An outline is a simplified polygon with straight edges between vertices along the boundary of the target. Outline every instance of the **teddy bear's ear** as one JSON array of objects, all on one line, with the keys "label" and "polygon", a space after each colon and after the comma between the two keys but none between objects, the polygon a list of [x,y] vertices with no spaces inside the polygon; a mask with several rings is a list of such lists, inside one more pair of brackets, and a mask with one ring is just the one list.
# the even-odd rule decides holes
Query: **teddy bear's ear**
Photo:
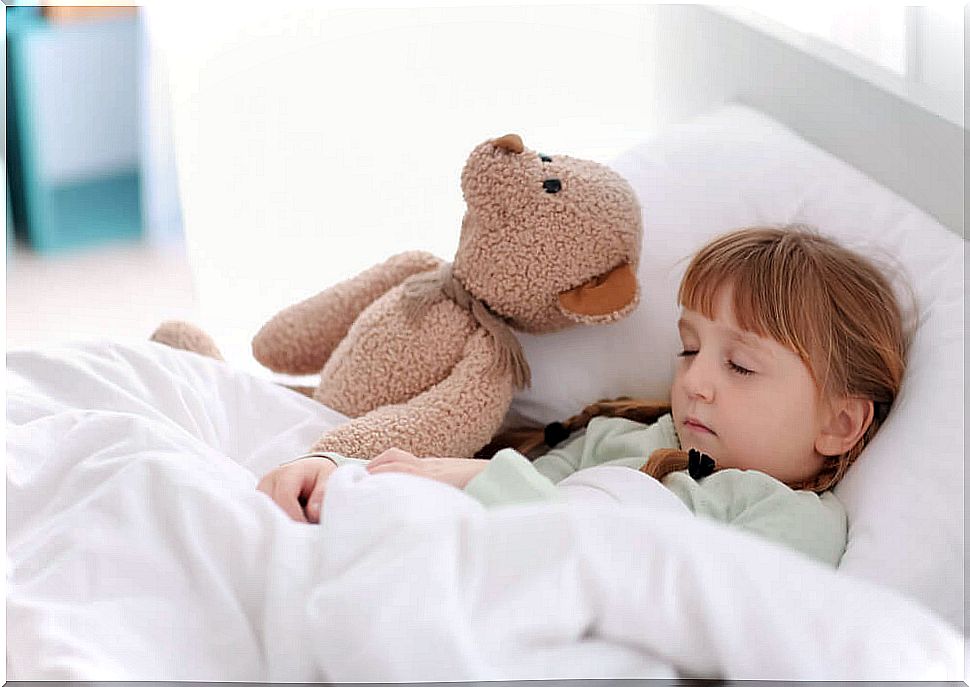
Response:
[{"label": "teddy bear's ear", "polygon": [[518,135],[511,133],[496,139],[492,142],[494,146],[517,154],[522,153],[524,149],[524,145],[522,140]]},{"label": "teddy bear's ear", "polygon": [[631,267],[627,262],[604,274],[599,275],[579,286],[559,294],[558,298],[560,310],[568,317],[578,322],[590,323],[610,321],[627,312],[635,306],[638,299],[638,287],[636,277]]}]

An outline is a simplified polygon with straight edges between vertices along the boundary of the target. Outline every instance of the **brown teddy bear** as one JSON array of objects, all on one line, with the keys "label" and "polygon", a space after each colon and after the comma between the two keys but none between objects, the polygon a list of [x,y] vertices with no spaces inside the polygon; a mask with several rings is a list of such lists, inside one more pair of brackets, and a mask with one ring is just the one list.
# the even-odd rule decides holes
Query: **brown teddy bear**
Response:
[{"label": "brown teddy bear", "polygon": [[[513,330],[535,333],[550,332],[577,324],[609,323],[625,316],[637,306],[639,295],[636,273],[642,234],[640,209],[634,191],[622,177],[604,165],[563,155],[547,156],[525,148],[519,136],[511,134],[482,143],[473,150],[462,171],[461,185],[466,205],[458,248],[452,263],[423,252],[404,252],[275,315],[251,342],[255,359],[273,371],[297,375],[321,373],[318,387],[297,389],[353,419],[325,433],[310,450],[335,452],[358,458],[372,458],[391,446],[422,456],[469,457],[488,442],[503,422],[515,389],[530,384],[529,369]],[[205,333],[188,323],[166,322],[153,334],[152,340],[221,359],[217,348]]]}]

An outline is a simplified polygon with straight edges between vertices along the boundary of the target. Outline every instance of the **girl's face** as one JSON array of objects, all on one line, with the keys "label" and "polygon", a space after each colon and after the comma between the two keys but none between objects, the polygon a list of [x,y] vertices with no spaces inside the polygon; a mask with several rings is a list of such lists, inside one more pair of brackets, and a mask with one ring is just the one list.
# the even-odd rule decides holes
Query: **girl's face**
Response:
[{"label": "girl's face", "polygon": [[683,348],[671,390],[672,415],[682,447],[696,449],[711,456],[719,468],[751,469],[764,472],[783,482],[801,481],[815,476],[823,465],[823,456],[815,449],[825,423],[815,385],[808,369],[797,355],[774,340],[742,331],[734,318],[731,287],[724,287],[718,293],[714,321],[697,312],[685,309],[678,324]]}]

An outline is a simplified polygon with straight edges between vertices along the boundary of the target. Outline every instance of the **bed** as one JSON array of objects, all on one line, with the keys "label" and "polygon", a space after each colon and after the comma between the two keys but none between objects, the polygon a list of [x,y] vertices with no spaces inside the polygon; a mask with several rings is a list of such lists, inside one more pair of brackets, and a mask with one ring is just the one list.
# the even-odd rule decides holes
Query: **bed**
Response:
[{"label": "bed", "polygon": [[[718,523],[658,510],[571,502],[487,510],[450,487],[407,475],[371,475],[351,464],[334,472],[320,527],[295,524],[254,487],[259,476],[347,418],[281,386],[228,365],[145,341],[73,343],[7,353],[7,678],[11,680],[131,680],[383,682],[616,678],[822,680],[960,680],[964,674],[963,240],[945,211],[900,179],[884,179],[862,159],[851,165],[770,104],[778,101],[748,86],[728,95],[684,96],[694,104],[673,124],[610,161],[635,188],[644,209],[643,302],[633,316],[612,326],[522,338],[534,385],[516,397],[508,419],[547,422],[568,416],[591,399],[626,394],[663,397],[676,344],[673,292],[691,250],[716,232],[757,223],[805,222],[886,264],[907,304],[913,337],[904,389],[884,427],[835,490],[850,517],[849,546],[837,570]],[[922,121],[911,133],[951,143],[952,128]],[[746,31],[715,12],[692,18],[718,31]],[[665,17],[675,28],[687,15]]]}]

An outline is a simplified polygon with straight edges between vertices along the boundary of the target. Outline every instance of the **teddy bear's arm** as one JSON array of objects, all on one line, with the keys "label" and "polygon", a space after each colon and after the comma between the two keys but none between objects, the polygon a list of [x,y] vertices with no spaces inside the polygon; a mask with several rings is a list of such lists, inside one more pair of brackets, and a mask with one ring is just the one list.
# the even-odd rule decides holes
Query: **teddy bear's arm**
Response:
[{"label": "teddy bear's arm", "polygon": [[444,263],[440,258],[422,251],[409,251],[397,255],[280,312],[262,327],[252,341],[253,356],[262,364],[273,371],[289,374],[311,374],[319,372],[360,313],[379,297],[414,274],[432,270]]},{"label": "teddy bear's arm", "polygon": [[502,423],[513,395],[512,373],[494,370],[495,348],[489,334],[480,329],[467,341],[463,357],[454,367],[448,377],[406,403],[379,407],[328,432],[313,446],[312,451],[334,451],[350,457],[373,458],[388,448],[397,447],[421,456],[452,457],[470,457],[490,440]]}]

